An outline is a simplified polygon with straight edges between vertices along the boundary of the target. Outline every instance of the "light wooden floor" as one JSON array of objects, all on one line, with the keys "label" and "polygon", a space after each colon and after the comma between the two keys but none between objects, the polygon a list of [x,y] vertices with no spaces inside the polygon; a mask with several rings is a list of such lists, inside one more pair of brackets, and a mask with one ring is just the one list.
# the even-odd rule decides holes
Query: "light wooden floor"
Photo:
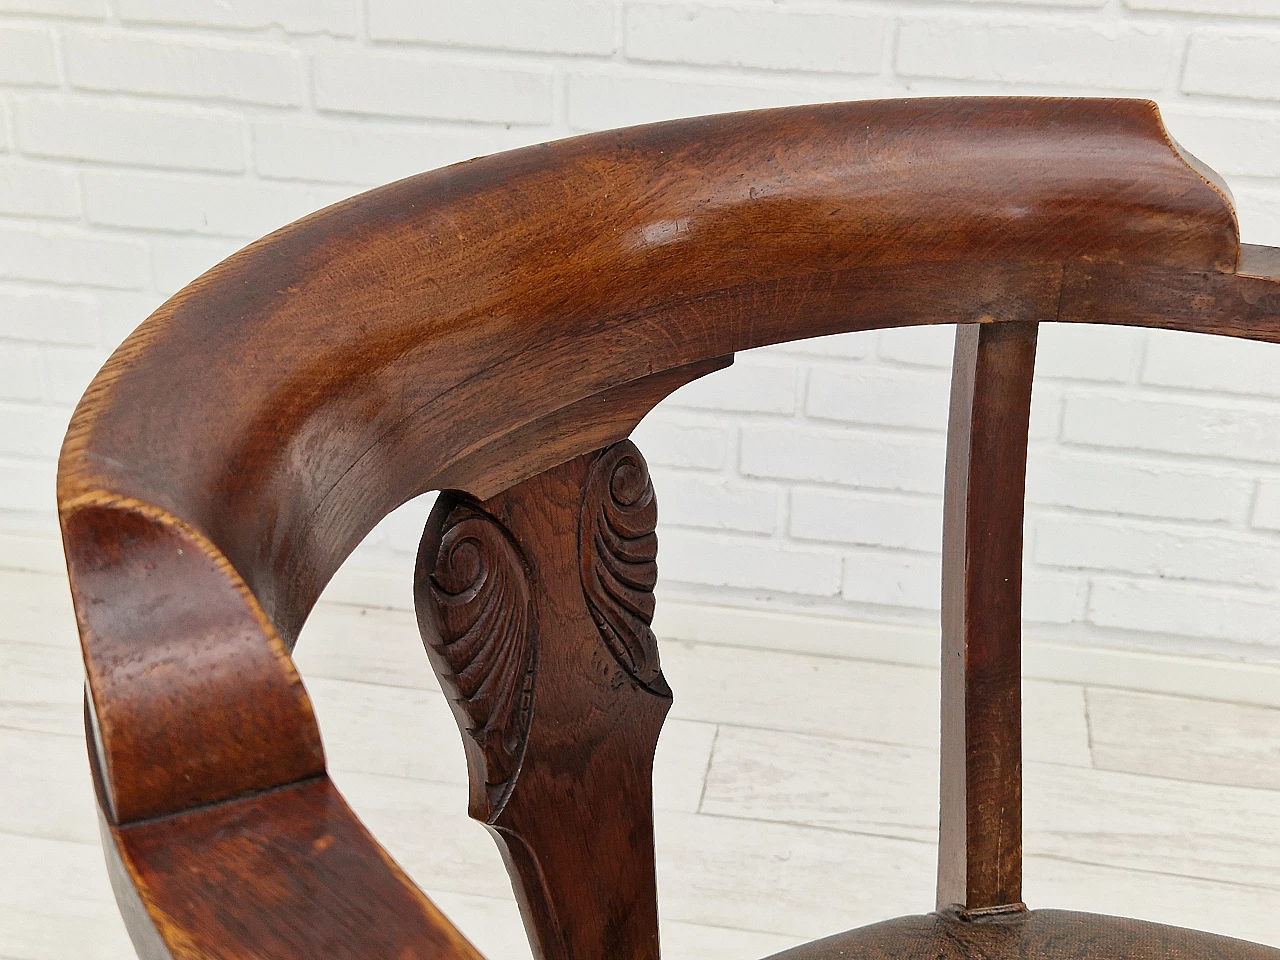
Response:
[{"label": "light wooden floor", "polygon": [[[717,645],[666,642],[661,659],[677,700],[660,744],[655,773],[659,883],[666,957],[751,960],[813,937],[931,906],[937,812],[937,674],[934,670]],[[1280,710],[1061,684],[1026,682],[1027,902],[1173,922],[1280,945]],[[529,956],[498,854],[482,827],[466,819],[463,758],[455,726],[422,655],[411,615],[321,604],[300,643],[297,658],[321,720],[333,776],[358,812],[399,861],[492,960]],[[102,867],[81,732],[81,672],[73,621],[61,577],[0,571],[0,958],[8,960],[102,960],[133,957]]]}]

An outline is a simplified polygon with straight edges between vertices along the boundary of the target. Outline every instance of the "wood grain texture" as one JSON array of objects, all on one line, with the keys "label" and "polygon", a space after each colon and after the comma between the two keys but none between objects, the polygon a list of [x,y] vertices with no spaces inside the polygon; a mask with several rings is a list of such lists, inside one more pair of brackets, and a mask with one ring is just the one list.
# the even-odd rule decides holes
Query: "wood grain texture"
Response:
[{"label": "wood grain texture", "polygon": [[[455,491],[440,495],[425,530],[414,584],[420,628],[443,687],[450,692],[470,763],[472,816],[489,826],[507,862],[535,955],[546,960],[600,957],[658,960],[658,938],[653,843],[652,762],[659,732],[671,701],[651,629],[656,563],[656,501],[644,459],[634,444],[624,441],[535,476],[482,503]],[[476,683],[528,692],[530,722],[520,727],[519,764],[499,796],[491,784],[487,728],[474,724],[466,687]],[[532,658],[493,655],[484,681],[458,674],[451,645],[507,647],[516,624],[531,624]],[[487,636],[453,630],[452,587],[440,590],[440,570],[464,567],[465,595],[476,608],[495,596],[502,606],[482,608],[474,622]],[[460,559],[456,530],[479,522],[497,549],[474,546]],[[497,564],[494,554],[520,559],[528,594],[501,590],[509,563]],[[528,666],[536,659],[536,683]]]},{"label": "wood grain texture", "polygon": [[671,692],[661,673],[656,639],[651,628],[655,609],[653,592],[657,582],[657,500],[644,458],[633,444],[626,440],[607,449],[595,461],[583,490],[578,525],[579,567],[583,592],[590,614],[615,661],[633,681],[656,695],[670,698]]},{"label": "wood grain texture", "polygon": [[[311,607],[344,558],[387,512],[425,490],[452,488],[508,532],[529,566],[530,618],[510,621],[478,650],[466,601],[427,638],[474,742],[472,806],[498,831],[526,894],[526,915],[548,956],[656,952],[648,808],[651,747],[667,705],[642,597],[652,569],[645,490],[634,471],[612,471],[606,488],[589,483],[590,463],[675,387],[724,365],[739,349],[851,330],[952,321],[993,330],[1051,320],[1117,322],[1280,339],[1280,260],[1267,250],[1242,247],[1224,187],[1168,139],[1154,105],[1143,101],[972,98],[831,104],[694,119],[593,135],[501,154],[413,177],[329,207],[245,248],[172,297],[115,352],[76,407],[59,462],[58,503],[86,667],[104,809],[114,843],[163,827],[167,844],[205,848],[206,818],[242,803],[260,803],[283,851],[299,851],[296,816],[330,816],[318,798],[325,764],[309,701],[287,655]],[[153,927],[172,956],[193,938],[230,957],[244,954],[244,934],[290,907],[267,897],[228,926],[207,914],[162,906],[184,877],[149,846],[124,881],[150,893],[131,914],[144,939]],[[371,887],[399,891],[400,878],[373,844],[356,845],[349,860],[287,855],[294,889],[328,889],[338,865]],[[580,526],[588,489],[605,509],[604,541],[584,594]],[[226,825],[226,870],[248,883],[256,842],[239,819]],[[484,672],[511,679],[499,691],[472,684]],[[315,952],[298,928],[296,952]],[[564,815],[542,816],[552,796]],[[618,860],[593,857],[601,842]]]},{"label": "wood grain texture", "polygon": [[376,844],[325,776],[298,785],[168,818],[116,828],[102,821],[109,871],[140,960],[204,960],[283,960],[308,956],[369,960],[392,957],[410,960],[482,960],[476,951]]},{"label": "wood grain texture", "polygon": [[424,633],[442,685],[458,713],[471,766],[476,773],[476,788],[485,792],[472,803],[484,812],[501,809],[521,763],[530,728],[537,668],[538,636],[526,559],[507,531],[491,516],[465,500],[453,505],[441,523],[433,564],[419,582],[425,594],[422,602],[434,613],[434,629]]},{"label": "wood grain texture", "polygon": [[1076,262],[1065,265],[1061,291],[1062,299],[1056,319],[1066,322],[1107,323],[1172,329],[1280,343],[1280,266],[1260,257],[1247,263],[1251,269],[1275,269],[1273,275],[1238,275],[1209,272],[1172,270],[1160,267],[1133,269],[1117,263]]},{"label": "wood grain texture", "polygon": [[1021,611],[1023,511],[1028,431],[1037,328],[1036,324],[974,324],[957,328],[950,411],[943,521],[942,623],[941,795],[938,906],[971,911],[1022,910],[1022,796]]},{"label": "wood grain texture", "polygon": [[[77,570],[72,587],[83,647],[94,652],[85,660],[98,734],[111,747],[102,751],[107,801],[114,823],[128,823],[323,774],[323,751],[309,702],[291,661],[250,594],[221,575],[224,563],[193,532],[165,522],[143,505],[107,501],[77,506],[64,527],[69,566]],[[151,643],[139,643],[139,610],[150,633]],[[131,606],[116,602],[127,595]]]},{"label": "wood grain texture", "polygon": [[98,722],[86,691],[83,713],[91,774],[98,805],[98,821],[109,880],[139,960],[285,960],[312,955],[359,960],[484,960],[475,949],[381,848],[324,774],[278,788],[168,816],[119,825],[110,819]]}]

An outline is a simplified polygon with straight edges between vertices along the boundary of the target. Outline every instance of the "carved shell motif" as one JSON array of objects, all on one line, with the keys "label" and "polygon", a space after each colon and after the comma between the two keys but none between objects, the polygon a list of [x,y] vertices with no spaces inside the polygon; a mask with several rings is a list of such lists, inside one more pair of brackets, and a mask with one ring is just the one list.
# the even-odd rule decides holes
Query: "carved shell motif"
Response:
[{"label": "carved shell motif", "polygon": [[622,669],[638,684],[653,693],[670,698],[671,693],[661,672],[656,639],[651,629],[655,606],[653,592],[657,578],[657,503],[646,462],[637,447],[627,440],[608,447],[593,465],[583,495],[579,526],[579,551],[582,585],[588,608],[606,646]]},{"label": "carved shell motif", "polygon": [[454,507],[444,522],[437,556],[428,581],[440,638],[427,639],[449,670],[440,678],[470,724],[468,731],[485,764],[484,778],[492,812],[498,812],[520,767],[530,726],[537,661],[537,649],[527,568],[518,546],[497,520],[465,501]]}]

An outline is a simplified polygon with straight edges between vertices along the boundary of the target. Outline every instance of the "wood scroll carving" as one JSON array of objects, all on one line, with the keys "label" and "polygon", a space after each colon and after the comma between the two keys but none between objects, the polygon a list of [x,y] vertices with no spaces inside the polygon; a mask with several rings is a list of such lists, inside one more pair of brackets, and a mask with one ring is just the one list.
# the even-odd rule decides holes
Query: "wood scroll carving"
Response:
[{"label": "wood scroll carving", "polygon": [[657,503],[643,456],[625,440],[545,471],[482,502],[458,492],[442,493],[426,526],[415,581],[419,623],[434,667],[452,699],[469,758],[472,816],[487,824],[504,855],[536,955],[544,960],[658,960],[658,939],[652,831],[652,757],[670,700],[653,633]]},{"label": "wood scroll carving", "polygon": [[527,567],[517,546],[502,525],[467,498],[450,508],[443,523],[437,552],[424,585],[434,602],[427,607],[436,616],[435,630],[425,632],[441,680],[467,730],[483,772],[483,781],[491,809],[501,808],[522,759],[530,724],[537,665],[537,637],[530,598]]},{"label": "wood scroll carving", "polygon": [[633,680],[652,693],[668,697],[672,694],[661,673],[656,639],[651,629],[655,604],[653,592],[657,579],[656,498],[645,461],[633,443],[624,440],[610,448],[595,462],[585,488],[579,524],[579,556],[584,596],[594,622],[614,659]]}]

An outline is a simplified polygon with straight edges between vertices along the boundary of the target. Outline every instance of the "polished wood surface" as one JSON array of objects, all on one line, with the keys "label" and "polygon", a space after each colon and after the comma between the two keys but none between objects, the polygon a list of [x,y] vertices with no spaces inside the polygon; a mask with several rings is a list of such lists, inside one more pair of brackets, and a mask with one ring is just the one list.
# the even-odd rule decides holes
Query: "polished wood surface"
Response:
[{"label": "polished wood surface", "polygon": [[[250,593],[224,572],[226,563],[211,549],[195,548],[181,527],[140,502],[122,510],[118,502],[105,497],[102,503],[81,502],[64,520],[64,537],[82,643],[90,691],[110,692],[89,701],[98,746],[111,737],[111,749],[102,749],[106,802],[116,823],[128,823],[324,774],[323,750],[311,706],[292,663]],[[214,704],[191,689],[217,691]]]},{"label": "polished wood surface", "polygon": [[[980,99],[890,101],[797,108],[675,122],[584,137],[472,161],[383,187],[310,216],[239,252],[176,295],[124,344],[91,386],[69,431],[59,479],[62,504],[105,491],[150,502],[201,531],[230,562],[287,641],[337,565],[380,517],[454,468],[453,487],[470,490],[486,481],[487,468],[456,469],[478,448],[578,401],[643,376],[772,342],[868,327],[927,322],[1055,319],[1066,263],[1082,260],[1205,273],[1231,272],[1239,256],[1231,205],[1172,149],[1152,105],[1137,101]],[[567,443],[527,466],[529,475],[591,448]],[[150,429],[135,429],[140,406],[150,413]]]},{"label": "polished wood surface", "polygon": [[671,702],[653,634],[657,503],[644,458],[632,443],[624,441],[541,473],[482,503],[460,492],[443,494],[435,505],[422,542],[414,585],[420,625],[433,665],[456,713],[469,759],[472,816],[489,826],[507,862],[536,958],[559,960],[583,957],[658,960],[658,925],[653,846],[652,763],[659,732]]},{"label": "polished wood surface", "polygon": [[[988,386],[983,344],[996,356],[1041,321],[1113,322],[1280,340],[1280,258],[1267,248],[1242,248],[1226,188],[1168,138],[1153,104],[1141,101],[974,98],[831,104],[694,119],[581,137],[468,162],[389,185],[323,210],[240,251],[171,298],[120,347],[92,383],[73,416],[59,463],[58,502],[88,679],[87,712],[113,871],[138,948],[148,957],[317,955],[303,915],[349,882],[384,895],[396,911],[336,910],[351,935],[323,940],[332,956],[382,957],[410,942],[426,956],[471,956],[456,933],[357,826],[327,781],[314,716],[288,653],[317,595],[355,545],[390,510],[425,490],[447,489],[417,576],[425,642],[456,706],[473,775],[472,812],[498,830],[543,956],[654,955],[648,765],[667,695],[647,629],[650,546],[645,534],[603,554],[581,524],[631,496],[637,467],[600,484],[589,473],[663,396],[754,346],[851,330],[929,323],[979,325],[967,414],[953,419],[951,486],[962,471],[965,570],[951,569],[964,664],[949,721],[944,850],[941,897],[974,910],[1014,901],[1014,595],[975,573],[1007,571],[1017,553],[1008,501],[1025,455],[1025,417],[1016,408],[1031,362],[1011,367],[1008,388]],[[466,602],[473,550],[440,554],[449,542],[485,544],[509,612],[477,632]],[[199,851],[234,909],[199,904],[184,851]],[[589,649],[600,674],[560,688],[545,678],[569,675]],[[999,447],[1013,460],[992,467],[985,452]]]},{"label": "polished wood surface", "polygon": [[1031,392],[1038,327],[1033,322],[958,326],[953,367],[944,506],[942,594],[942,704],[940,838],[937,902],[939,908],[957,907],[966,912],[1022,910],[1021,606],[1023,507]]},{"label": "polished wood surface", "polygon": [[222,960],[258,960],[265,957],[392,958],[399,960],[481,960],[480,955],[375,842],[325,776],[195,811],[179,819],[164,818],[119,827],[103,822],[103,836],[112,883],[126,915],[131,937],[142,960],[218,957]]}]

